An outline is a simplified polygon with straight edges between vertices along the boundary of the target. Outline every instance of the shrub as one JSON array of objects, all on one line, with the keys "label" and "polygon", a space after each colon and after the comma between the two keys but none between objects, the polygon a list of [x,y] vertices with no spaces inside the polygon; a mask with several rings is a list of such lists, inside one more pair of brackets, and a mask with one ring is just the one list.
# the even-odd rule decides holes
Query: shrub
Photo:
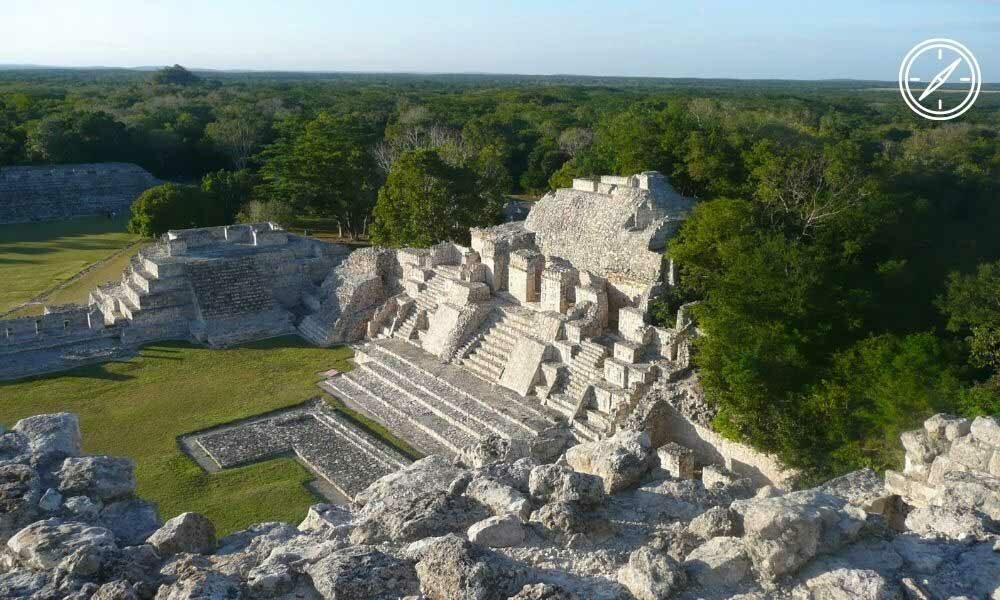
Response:
[{"label": "shrub", "polygon": [[220,225],[225,223],[225,216],[221,208],[211,195],[204,192],[198,187],[168,183],[145,190],[131,206],[131,217],[127,227],[130,232],[147,237],[159,236],[171,229],[179,229]]}]

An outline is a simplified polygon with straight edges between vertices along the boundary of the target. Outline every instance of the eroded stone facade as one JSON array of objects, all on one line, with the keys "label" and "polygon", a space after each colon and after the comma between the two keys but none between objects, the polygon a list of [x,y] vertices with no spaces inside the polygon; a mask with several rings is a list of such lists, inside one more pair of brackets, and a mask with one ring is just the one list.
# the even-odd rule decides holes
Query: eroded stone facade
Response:
[{"label": "eroded stone facade", "polygon": [[119,215],[126,215],[131,204],[142,192],[159,183],[150,173],[133,164],[123,163],[86,164],[12,167],[0,167],[0,223],[18,223],[35,221],[56,220],[85,216],[115,213]]}]

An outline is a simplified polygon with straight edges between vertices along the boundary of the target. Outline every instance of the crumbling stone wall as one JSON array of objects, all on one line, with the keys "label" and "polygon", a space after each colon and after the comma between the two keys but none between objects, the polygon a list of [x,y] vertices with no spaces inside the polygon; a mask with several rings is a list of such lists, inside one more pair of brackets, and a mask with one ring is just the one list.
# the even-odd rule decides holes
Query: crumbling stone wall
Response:
[{"label": "crumbling stone wall", "polygon": [[16,223],[63,219],[109,213],[126,214],[134,200],[144,191],[159,183],[150,173],[133,164],[121,163],[58,165],[38,167],[0,167],[0,223]]}]

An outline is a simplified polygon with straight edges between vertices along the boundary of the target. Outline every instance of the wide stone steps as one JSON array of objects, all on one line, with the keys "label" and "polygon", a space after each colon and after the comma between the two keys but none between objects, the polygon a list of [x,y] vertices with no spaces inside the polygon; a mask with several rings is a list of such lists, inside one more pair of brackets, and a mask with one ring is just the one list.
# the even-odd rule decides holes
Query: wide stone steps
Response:
[{"label": "wide stone steps", "polygon": [[611,425],[610,415],[595,409],[586,409],[585,414],[587,423],[592,425],[597,429],[603,431],[607,431],[610,429]]},{"label": "wide stone steps", "polygon": [[480,377],[491,383],[497,382],[502,374],[504,367],[494,362],[494,359],[488,357],[477,353],[474,353],[463,360],[461,364],[475,374]]},{"label": "wide stone steps", "polygon": [[461,396],[487,410],[489,418],[505,421],[526,433],[538,432],[551,425],[551,419],[537,406],[505,388],[482,383],[479,379],[469,376],[466,371],[454,365],[442,364],[434,357],[410,345],[403,344],[396,340],[387,340],[366,346],[378,352],[381,360],[395,372],[401,373],[405,380],[414,382],[428,389]]},{"label": "wide stone steps", "polygon": [[477,436],[477,425],[485,428],[485,424],[468,422],[468,415],[458,410],[440,397],[435,397],[420,390],[414,386],[402,384],[395,380],[393,373],[377,363],[367,361],[357,366],[372,378],[377,379],[384,387],[380,388],[389,392],[388,398],[395,397],[417,406],[420,410],[424,410],[470,436]]},{"label": "wide stone steps", "polygon": [[551,394],[546,401],[546,406],[562,415],[568,420],[572,420],[576,412],[576,402],[570,397],[564,394]]},{"label": "wide stone steps", "polygon": [[395,435],[405,440],[412,446],[424,454],[452,455],[458,452],[460,445],[454,443],[434,430],[434,426],[427,426],[427,418],[414,418],[411,413],[380,397],[373,391],[369,391],[365,384],[343,374],[320,383],[320,387],[341,400],[350,408],[383,425]]},{"label": "wide stone steps", "polygon": [[571,431],[580,443],[586,443],[596,441],[602,438],[602,433],[596,429],[587,421],[574,420],[571,425]]},{"label": "wide stone steps", "polygon": [[506,365],[518,339],[532,334],[526,317],[513,312],[500,310],[493,319],[492,323],[488,325],[484,334],[461,361],[462,365],[468,368],[474,373],[492,383],[498,381]]},{"label": "wide stone steps", "polygon": [[439,411],[424,403],[414,402],[413,398],[402,394],[398,388],[388,384],[385,380],[362,364],[344,376],[384,403],[388,404],[408,417],[410,421],[438,440],[453,452],[457,452],[462,448],[474,442],[476,437],[468,427],[446,417]]},{"label": "wide stone steps", "polygon": [[406,340],[411,340],[414,336],[414,331],[416,328],[419,308],[418,310],[413,310],[398,328],[393,332],[393,336]]},{"label": "wide stone steps", "polygon": [[443,418],[478,438],[491,434],[496,434],[506,438],[522,437],[533,430],[515,421],[506,419],[498,412],[470,397],[458,393],[437,379],[425,377],[391,355],[379,353],[369,362],[365,363],[365,367],[381,374],[383,380],[406,396],[426,406]]},{"label": "wide stone steps", "polygon": [[390,472],[406,467],[411,462],[399,452],[389,452],[383,443],[377,443],[370,439],[368,435],[360,432],[357,427],[345,423],[342,417],[324,409],[320,409],[316,413],[317,417],[325,424],[335,430],[359,450]]}]

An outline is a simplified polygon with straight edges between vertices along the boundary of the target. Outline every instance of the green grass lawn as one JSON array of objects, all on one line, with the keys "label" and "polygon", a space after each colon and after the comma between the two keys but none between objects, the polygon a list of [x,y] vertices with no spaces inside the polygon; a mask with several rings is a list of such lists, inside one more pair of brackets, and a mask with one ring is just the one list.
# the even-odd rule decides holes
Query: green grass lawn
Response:
[{"label": "green grass lawn", "polygon": [[[7,225],[0,226],[0,313],[7,312],[20,303],[26,301],[68,279],[90,265],[116,252],[139,238],[125,231],[127,221],[123,219],[109,220],[102,217],[95,217],[54,222]],[[79,302],[78,294],[71,298]]]},{"label": "green grass lawn", "polygon": [[218,350],[195,347],[181,342],[149,345],[131,360],[81,368],[56,375],[0,384],[0,423],[9,426],[24,416],[66,410],[80,415],[85,452],[132,457],[137,462],[138,494],[159,504],[161,517],[168,518],[189,510],[207,514],[223,535],[258,521],[281,520],[297,523],[316,499],[304,486],[313,476],[292,459],[278,459],[208,475],[181,451],[176,438],[182,434],[298,403],[318,394],[318,372],[331,368],[349,370],[350,348],[323,349],[309,346],[294,336],[263,341],[232,349]]}]

